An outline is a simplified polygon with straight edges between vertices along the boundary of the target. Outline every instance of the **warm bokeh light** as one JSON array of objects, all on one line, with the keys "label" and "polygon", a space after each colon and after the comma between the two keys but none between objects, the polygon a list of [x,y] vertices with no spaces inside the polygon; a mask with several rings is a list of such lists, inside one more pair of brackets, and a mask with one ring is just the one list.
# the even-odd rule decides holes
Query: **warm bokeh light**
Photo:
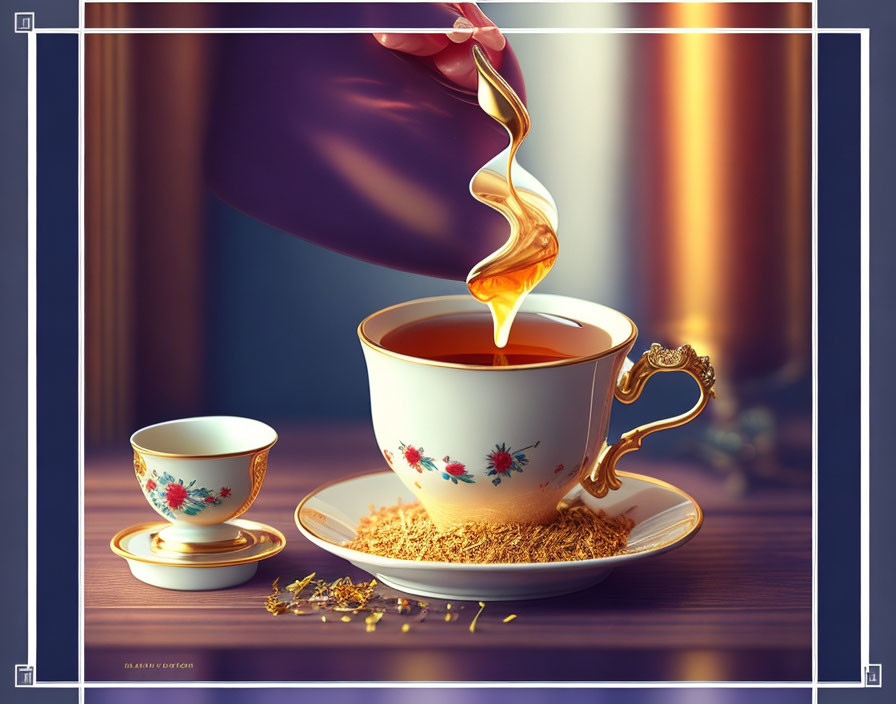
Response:
[{"label": "warm bokeh light", "polygon": [[[665,339],[678,344],[687,342],[714,359],[721,385],[805,371],[808,331],[809,257],[809,38],[805,35],[674,34],[658,38],[649,64],[654,70],[647,79],[653,123],[647,137],[655,154],[656,169],[648,175],[648,202],[655,204],[642,241],[651,276],[648,297],[650,322]],[[681,25],[725,24],[723,6],[677,5],[669,10]]]}]

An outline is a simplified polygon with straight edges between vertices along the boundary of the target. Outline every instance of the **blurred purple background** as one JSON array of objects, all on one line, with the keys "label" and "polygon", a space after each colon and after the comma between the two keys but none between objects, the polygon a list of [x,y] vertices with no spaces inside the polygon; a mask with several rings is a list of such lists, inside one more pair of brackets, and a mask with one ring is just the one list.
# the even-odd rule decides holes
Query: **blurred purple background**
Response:
[{"label": "blurred purple background", "polygon": [[278,704],[285,702],[317,699],[333,704],[382,704],[530,704],[546,704],[561,698],[565,704],[742,704],[751,704],[759,699],[765,704],[807,704],[811,699],[811,690],[781,689],[741,690],[692,688],[636,690],[632,689],[571,689],[567,690],[533,689],[415,689],[226,689],[195,690],[158,689],[144,690],[88,689],[85,695],[86,704],[109,704],[126,699],[133,704]]}]

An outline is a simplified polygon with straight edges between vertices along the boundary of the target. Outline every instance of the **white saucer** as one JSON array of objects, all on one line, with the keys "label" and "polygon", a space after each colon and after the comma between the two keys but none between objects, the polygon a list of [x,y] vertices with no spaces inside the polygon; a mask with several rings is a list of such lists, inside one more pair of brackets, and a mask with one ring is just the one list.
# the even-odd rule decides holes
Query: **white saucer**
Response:
[{"label": "white saucer", "polygon": [[444,599],[484,601],[503,601],[541,598],[574,592],[601,582],[617,566],[661,554],[684,544],[699,530],[703,519],[702,511],[694,499],[676,487],[655,478],[619,471],[622,487],[600,500],[577,487],[566,498],[580,498],[589,507],[602,510],[611,517],[625,513],[636,522],[624,553],[612,557],[577,561],[513,564],[467,564],[414,561],[382,557],[342,547],[346,541],[352,539],[361,518],[369,514],[371,503],[377,507],[417,501],[392,471],[355,476],[322,486],[305,497],[296,509],[295,519],[300,532],[313,543],[372,574],[384,584],[411,594]]},{"label": "white saucer", "polygon": [[110,546],[112,551],[126,559],[132,573],[137,579],[157,587],[179,590],[212,590],[235,586],[251,579],[257,571],[258,562],[282,551],[287,541],[282,533],[271,526],[243,519],[235,519],[227,523],[238,527],[249,539],[247,547],[225,552],[190,554],[173,558],[161,555],[151,550],[152,537],[171,523],[155,522],[142,523],[122,530],[111,539]]}]

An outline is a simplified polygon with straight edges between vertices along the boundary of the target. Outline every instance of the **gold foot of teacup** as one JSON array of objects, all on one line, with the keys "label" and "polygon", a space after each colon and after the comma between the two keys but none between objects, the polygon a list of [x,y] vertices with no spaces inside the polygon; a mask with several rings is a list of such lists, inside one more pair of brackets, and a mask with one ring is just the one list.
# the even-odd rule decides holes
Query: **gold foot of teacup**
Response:
[{"label": "gold foot of teacup", "polygon": [[547,491],[540,491],[529,497],[521,496],[511,503],[503,503],[495,502],[491,504],[472,507],[464,504],[454,504],[435,500],[426,494],[422,494],[418,497],[430,518],[440,531],[472,523],[497,525],[501,524],[522,523],[537,525],[547,525],[557,520],[558,514],[557,505],[564,495],[563,489]]},{"label": "gold foot of teacup", "polygon": [[219,541],[207,542],[179,542],[167,540],[163,537],[164,530],[152,535],[150,545],[152,552],[161,556],[175,557],[184,555],[201,554],[233,553],[250,548],[256,544],[258,540],[254,533],[239,531],[238,535],[234,538]]}]

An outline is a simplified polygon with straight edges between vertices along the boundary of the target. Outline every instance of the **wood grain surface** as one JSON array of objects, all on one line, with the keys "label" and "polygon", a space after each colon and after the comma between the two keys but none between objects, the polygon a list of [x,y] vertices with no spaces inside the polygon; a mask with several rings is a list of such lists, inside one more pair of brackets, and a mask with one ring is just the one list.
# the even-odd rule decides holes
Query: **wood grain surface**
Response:
[{"label": "wood grain surface", "polygon": [[[386,614],[374,632],[368,633],[362,620],[322,623],[318,616],[270,616],[262,606],[275,577],[290,581],[312,572],[329,580],[344,576],[365,580],[368,575],[306,541],[293,525],[293,511],[302,497],[320,484],[349,474],[382,467],[370,429],[324,427],[284,433],[272,452],[263,490],[246,517],[278,527],[288,538],[283,553],[262,563],[254,580],[238,588],[208,592],[175,592],[152,587],[133,579],[124,560],[109,551],[109,538],[121,528],[158,517],[143,498],[134,478],[128,447],[88,455],[86,466],[85,665],[88,680],[299,680],[318,681],[409,680],[530,681],[669,680],[807,680],[811,678],[811,502],[808,488],[759,487],[743,497],[728,496],[719,477],[696,465],[627,460],[624,468],[670,481],[694,496],[704,509],[706,521],[697,536],[681,549],[615,570],[605,582],[579,594],[539,601],[487,604],[474,634],[468,630],[478,605],[452,603],[460,618],[450,623],[431,617],[401,633],[404,617]],[[513,612],[518,617],[506,625],[501,619]],[[434,608],[444,608],[444,602],[430,600]],[[382,586],[384,595],[400,594]]]}]

